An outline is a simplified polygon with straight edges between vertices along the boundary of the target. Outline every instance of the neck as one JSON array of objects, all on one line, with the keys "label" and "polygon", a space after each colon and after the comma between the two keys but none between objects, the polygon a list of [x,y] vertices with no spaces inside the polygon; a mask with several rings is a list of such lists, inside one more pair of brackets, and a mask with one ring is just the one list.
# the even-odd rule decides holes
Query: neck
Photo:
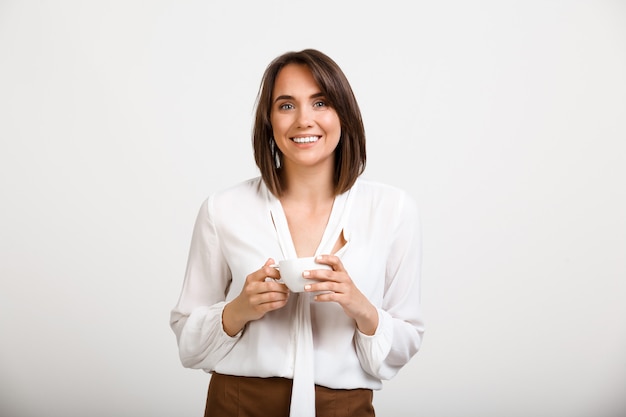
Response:
[{"label": "neck", "polygon": [[313,204],[323,202],[334,198],[334,187],[333,172],[328,169],[289,169],[285,166],[284,179],[284,192],[281,200],[288,200],[306,202]]}]

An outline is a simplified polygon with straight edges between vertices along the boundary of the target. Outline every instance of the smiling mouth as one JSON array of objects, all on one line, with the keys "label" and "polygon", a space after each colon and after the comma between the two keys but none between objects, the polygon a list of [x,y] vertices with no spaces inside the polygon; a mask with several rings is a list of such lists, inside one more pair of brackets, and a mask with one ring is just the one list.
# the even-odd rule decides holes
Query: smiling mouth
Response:
[{"label": "smiling mouth", "polygon": [[294,137],[290,139],[296,143],[301,143],[299,144],[306,143],[312,143],[318,141],[320,138],[320,136],[309,136],[305,137]]}]

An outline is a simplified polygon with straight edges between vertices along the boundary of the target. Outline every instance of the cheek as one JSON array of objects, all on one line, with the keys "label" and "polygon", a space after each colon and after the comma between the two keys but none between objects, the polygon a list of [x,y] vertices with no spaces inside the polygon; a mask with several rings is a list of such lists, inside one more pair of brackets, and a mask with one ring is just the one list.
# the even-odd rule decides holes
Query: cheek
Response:
[{"label": "cheek", "polygon": [[334,110],[332,111],[326,112],[323,117],[324,119],[325,124],[326,124],[330,127],[331,127],[331,125],[334,130],[340,130],[340,120],[338,115]]},{"label": "cheek", "polygon": [[276,117],[272,116],[270,117],[270,121],[272,128],[272,129],[275,134],[279,133],[283,133],[289,128],[290,124],[290,120],[287,118],[283,116],[284,117]]},{"label": "cheek", "polygon": [[324,123],[329,134],[330,132],[334,133],[338,135],[342,134],[341,133],[341,125],[339,119],[336,115],[329,115],[325,118]]}]

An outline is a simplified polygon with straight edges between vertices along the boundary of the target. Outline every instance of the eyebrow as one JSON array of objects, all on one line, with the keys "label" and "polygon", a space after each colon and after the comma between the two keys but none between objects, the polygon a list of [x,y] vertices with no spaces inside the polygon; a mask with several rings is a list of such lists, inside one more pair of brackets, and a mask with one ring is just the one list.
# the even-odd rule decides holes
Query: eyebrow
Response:
[{"label": "eyebrow", "polygon": [[[274,101],[274,103],[275,103],[280,100],[293,100],[294,98],[293,96],[287,95],[280,95],[282,96],[278,96]],[[308,98],[312,99],[322,97],[326,96],[325,95],[325,94],[321,92],[313,94]]]}]

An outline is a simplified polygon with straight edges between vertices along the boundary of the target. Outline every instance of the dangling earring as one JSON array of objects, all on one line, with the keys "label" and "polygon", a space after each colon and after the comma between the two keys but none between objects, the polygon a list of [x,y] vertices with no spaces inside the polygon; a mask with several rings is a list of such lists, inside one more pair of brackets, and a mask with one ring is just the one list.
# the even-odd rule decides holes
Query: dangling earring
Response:
[{"label": "dangling earring", "polygon": [[271,153],[274,159],[274,164],[277,169],[281,167],[280,152],[277,146],[273,137],[271,137],[270,140],[270,147]]}]

